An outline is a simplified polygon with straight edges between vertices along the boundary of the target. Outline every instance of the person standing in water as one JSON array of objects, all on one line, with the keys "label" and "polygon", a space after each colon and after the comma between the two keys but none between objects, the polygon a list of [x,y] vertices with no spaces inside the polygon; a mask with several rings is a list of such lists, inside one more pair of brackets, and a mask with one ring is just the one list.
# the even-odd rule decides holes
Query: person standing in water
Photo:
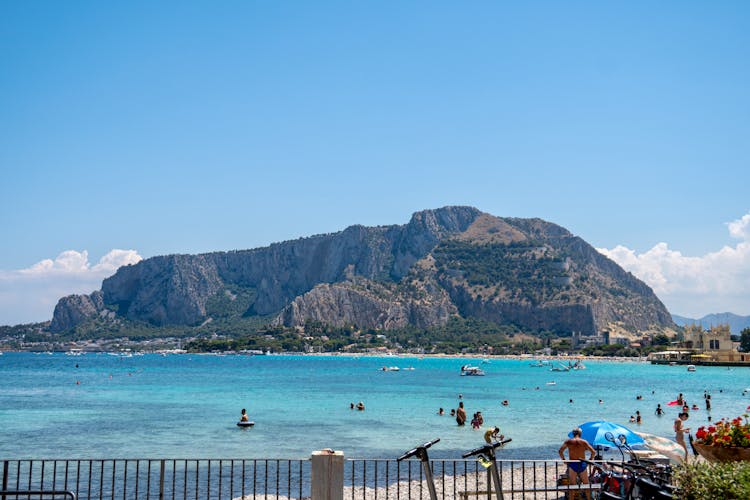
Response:
[{"label": "person standing in water", "polygon": [[463,401],[461,401],[458,408],[456,412],[456,421],[459,426],[464,426],[467,418],[466,410],[465,412]]},{"label": "person standing in water", "polygon": [[681,445],[684,450],[685,455],[685,459],[686,463],[688,459],[688,451],[687,446],[685,442],[685,434],[690,432],[690,428],[683,427],[683,422],[689,418],[689,414],[683,411],[679,414],[677,419],[674,422],[675,439],[677,443]]}]

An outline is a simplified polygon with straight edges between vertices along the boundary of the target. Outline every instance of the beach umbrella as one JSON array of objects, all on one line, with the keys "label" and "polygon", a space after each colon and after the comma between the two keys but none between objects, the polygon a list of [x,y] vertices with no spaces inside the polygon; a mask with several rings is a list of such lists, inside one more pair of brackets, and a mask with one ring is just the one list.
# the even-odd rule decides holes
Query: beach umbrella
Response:
[{"label": "beach umbrella", "polygon": [[[606,439],[606,434],[611,433],[616,440],[620,435],[624,435],[628,445],[634,448],[645,447],[644,439],[640,437],[637,433],[622,425],[616,423],[605,421],[590,421],[579,426],[582,431],[581,437],[594,447],[598,446],[607,447],[615,447],[614,443]],[[572,438],[572,431],[568,436]]]}]

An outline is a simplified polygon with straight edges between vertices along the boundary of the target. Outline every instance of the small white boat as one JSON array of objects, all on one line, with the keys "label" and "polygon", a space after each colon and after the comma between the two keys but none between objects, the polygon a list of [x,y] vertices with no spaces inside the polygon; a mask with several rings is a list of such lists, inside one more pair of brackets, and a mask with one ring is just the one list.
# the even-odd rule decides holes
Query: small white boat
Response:
[{"label": "small white boat", "polygon": [[696,369],[695,365],[688,365],[687,367],[687,371],[690,372],[695,372],[696,370]]},{"label": "small white boat", "polygon": [[476,366],[464,365],[461,368],[461,376],[484,376],[485,372]]}]

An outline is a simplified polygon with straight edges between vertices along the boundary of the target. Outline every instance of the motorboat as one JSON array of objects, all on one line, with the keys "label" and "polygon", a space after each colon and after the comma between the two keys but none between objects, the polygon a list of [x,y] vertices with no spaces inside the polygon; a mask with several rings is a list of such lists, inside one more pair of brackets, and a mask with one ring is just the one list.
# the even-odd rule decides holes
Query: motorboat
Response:
[{"label": "motorboat", "polygon": [[696,366],[691,364],[687,366],[687,371],[690,372],[695,372],[696,370]]},{"label": "motorboat", "polygon": [[463,365],[461,368],[461,376],[484,376],[486,373],[477,366]]},{"label": "motorboat", "polygon": [[558,365],[551,368],[550,367],[550,371],[561,372],[566,372],[570,371],[571,367],[572,366],[561,364],[563,363],[558,363]]}]

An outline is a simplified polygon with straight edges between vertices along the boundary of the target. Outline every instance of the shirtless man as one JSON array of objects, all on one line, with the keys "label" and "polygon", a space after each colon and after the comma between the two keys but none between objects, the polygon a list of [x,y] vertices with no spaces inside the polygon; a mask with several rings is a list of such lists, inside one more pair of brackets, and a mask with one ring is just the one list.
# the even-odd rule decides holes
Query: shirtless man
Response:
[{"label": "shirtless man", "polygon": [[[569,458],[567,462],[568,468],[567,472],[568,474],[569,485],[577,485],[579,477],[581,484],[589,484],[587,466],[584,461],[587,449],[590,453],[589,460],[593,460],[596,453],[593,447],[585,440],[581,438],[582,432],[580,428],[575,428],[572,432],[573,437],[565,441],[559,450],[559,456],[565,461],[564,451],[567,447]],[[590,491],[584,490],[586,497],[590,499]],[[574,494],[572,491],[569,496],[572,498]]]},{"label": "shirtless man", "polygon": [[467,417],[463,402],[462,401],[459,403],[459,407],[456,412],[456,417],[457,425],[461,426],[465,425],[465,422]]}]

